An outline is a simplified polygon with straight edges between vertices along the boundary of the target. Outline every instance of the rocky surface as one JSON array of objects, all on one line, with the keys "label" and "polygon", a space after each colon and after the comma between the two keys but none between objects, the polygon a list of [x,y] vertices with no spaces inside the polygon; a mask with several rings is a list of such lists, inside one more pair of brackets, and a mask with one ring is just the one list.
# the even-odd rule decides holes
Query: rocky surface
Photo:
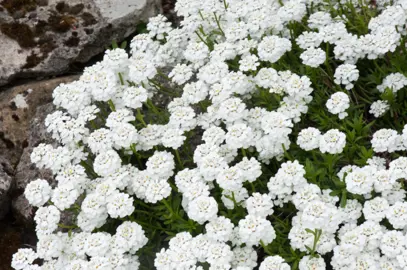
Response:
[{"label": "rocky surface", "polygon": [[30,153],[35,146],[42,142],[49,143],[52,141],[49,135],[45,130],[44,119],[54,108],[52,104],[52,92],[55,87],[61,83],[68,83],[78,78],[78,76],[69,76],[17,86],[0,93],[0,221],[8,213],[12,204],[14,216],[22,223],[31,222],[32,209],[22,194],[28,182],[39,177],[51,180],[52,176],[47,170],[39,170],[30,162]]},{"label": "rocky surface", "polygon": [[0,157],[0,220],[4,218],[9,212],[11,200],[12,192],[14,186],[13,175],[14,172],[10,164],[6,158],[4,157]]},{"label": "rocky surface", "polygon": [[54,185],[53,183],[54,179],[51,171],[44,169],[38,169],[31,161],[30,156],[34,148],[41,143],[53,144],[53,141],[50,134],[46,132],[44,121],[47,115],[56,110],[52,103],[48,103],[48,104],[38,107],[29,129],[28,146],[24,149],[19,162],[15,171],[14,179],[15,183],[15,189],[12,207],[14,217],[19,221],[26,224],[32,222],[32,215],[34,211],[34,207],[31,206],[23,194],[23,192],[28,183],[39,178],[48,180],[50,184]]},{"label": "rocky surface", "polygon": [[78,78],[78,76],[66,76],[49,80],[30,83],[10,88],[0,93],[0,156],[6,157],[14,169],[17,165],[24,148],[28,147],[29,129],[33,118],[38,107],[46,104],[52,102],[52,93],[55,87],[62,83],[70,82]]},{"label": "rocky surface", "polygon": [[5,84],[16,78],[46,76],[60,74],[68,70],[70,64],[77,62],[86,62],[93,56],[101,52],[115,40],[120,41],[136,31],[137,24],[141,21],[145,21],[150,17],[162,11],[160,0],[71,0],[67,1],[59,0],[2,0],[0,4],[0,86]]}]

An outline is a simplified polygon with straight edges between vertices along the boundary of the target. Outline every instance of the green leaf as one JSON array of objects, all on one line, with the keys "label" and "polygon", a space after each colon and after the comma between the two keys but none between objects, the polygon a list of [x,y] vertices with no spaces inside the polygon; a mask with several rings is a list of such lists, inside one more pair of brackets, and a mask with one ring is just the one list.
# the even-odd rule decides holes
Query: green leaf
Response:
[{"label": "green leaf", "polygon": [[112,42],[112,48],[115,49],[119,48],[119,47],[116,41],[114,39]]},{"label": "green leaf", "polygon": [[125,49],[127,46],[127,41],[123,41],[120,46],[121,49]]},{"label": "green leaf", "polygon": [[345,208],[346,207],[347,199],[347,191],[345,188],[342,192],[341,200],[340,202],[340,206],[341,208]]}]

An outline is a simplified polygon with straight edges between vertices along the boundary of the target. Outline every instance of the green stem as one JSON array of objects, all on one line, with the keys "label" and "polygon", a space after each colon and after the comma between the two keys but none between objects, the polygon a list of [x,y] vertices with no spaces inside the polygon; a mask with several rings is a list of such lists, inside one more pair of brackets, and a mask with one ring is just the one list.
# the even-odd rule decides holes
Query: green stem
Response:
[{"label": "green stem", "polygon": [[215,20],[217,24],[218,28],[222,35],[223,36],[225,36],[225,34],[220,25],[220,15],[218,18],[217,16],[215,12],[214,11]]},{"label": "green stem", "polygon": [[175,155],[181,169],[185,168],[183,167],[183,163],[182,163],[178,149],[176,149],[174,150],[175,154]]},{"label": "green stem", "polygon": [[71,225],[71,226],[60,223],[58,223],[58,227],[66,229],[74,229],[79,227],[75,225]]},{"label": "green stem", "polygon": [[120,72],[118,73],[121,85],[125,85],[123,77],[121,73]]},{"label": "green stem", "polygon": [[158,69],[157,68],[157,73],[162,77],[167,80],[167,81],[172,82],[172,81],[168,76],[163,73]]},{"label": "green stem", "polygon": [[114,103],[113,103],[111,99],[110,101],[109,99],[108,104],[110,108],[113,112],[116,111]]},{"label": "green stem", "polygon": [[271,255],[273,254],[268,250],[267,244],[266,246],[262,240],[260,240],[260,243],[264,250],[266,254]]},{"label": "green stem", "polygon": [[137,110],[137,114],[136,116],[137,120],[138,120],[142,123],[144,127],[147,127],[147,125],[143,118],[143,116],[139,108]]}]

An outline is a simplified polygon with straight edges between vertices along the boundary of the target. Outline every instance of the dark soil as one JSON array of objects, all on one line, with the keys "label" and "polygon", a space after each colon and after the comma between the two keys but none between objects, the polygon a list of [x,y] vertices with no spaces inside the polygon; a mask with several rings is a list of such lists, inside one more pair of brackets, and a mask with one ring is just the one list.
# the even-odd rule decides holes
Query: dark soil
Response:
[{"label": "dark soil", "polygon": [[10,213],[3,221],[0,221],[0,270],[11,270],[11,260],[14,253],[20,248],[25,248],[34,247],[37,240],[33,228],[26,228],[21,225],[16,223]]},{"label": "dark soil", "polygon": [[36,1],[32,0],[5,0],[1,2],[0,3],[4,8],[8,10],[9,13],[13,14],[18,11],[22,11],[24,15],[27,12],[35,10],[37,5]]}]

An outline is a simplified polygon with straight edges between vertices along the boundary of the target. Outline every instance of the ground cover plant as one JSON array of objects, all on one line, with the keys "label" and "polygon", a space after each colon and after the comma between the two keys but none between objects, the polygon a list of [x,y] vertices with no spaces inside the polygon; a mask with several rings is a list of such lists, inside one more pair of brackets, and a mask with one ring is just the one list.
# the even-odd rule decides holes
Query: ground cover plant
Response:
[{"label": "ground cover plant", "polygon": [[58,110],[47,116],[45,125],[60,146],[40,144],[33,151],[31,159],[39,168],[49,168],[55,175],[56,185],[41,179],[33,180],[25,189],[25,197],[38,209],[35,214],[36,230],[39,239],[36,249],[20,249],[13,257],[12,266],[16,269],[247,269],[407,269],[407,209],[405,180],[407,176],[407,80],[406,41],[407,1],[344,1],[204,0],[178,0],[175,9],[184,19],[176,29],[162,16],[153,17],[147,25],[147,33],[138,35],[131,41],[129,54],[117,46],[107,51],[102,61],[86,69],[78,81],[56,87],[53,96]]}]

